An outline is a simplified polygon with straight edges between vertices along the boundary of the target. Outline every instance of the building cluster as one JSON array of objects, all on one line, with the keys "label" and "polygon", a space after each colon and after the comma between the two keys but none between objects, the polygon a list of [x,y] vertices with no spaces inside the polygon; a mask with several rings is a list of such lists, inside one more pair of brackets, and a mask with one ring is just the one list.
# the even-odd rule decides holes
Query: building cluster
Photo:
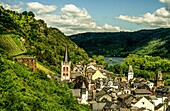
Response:
[{"label": "building cluster", "polygon": [[98,65],[94,62],[92,61],[90,62],[86,65],[82,63],[81,62],[77,64],[72,68],[71,67],[71,61],[69,61],[68,56],[68,48],[66,47],[65,55],[64,60],[61,64],[61,81],[66,82],[74,82],[76,87],[75,86],[73,90],[72,88],[71,90],[73,94],[81,104],[86,104],[90,105],[92,110],[95,111],[163,111],[170,110],[169,103],[169,87],[165,87],[164,84],[164,80],[162,79],[162,75],[161,71],[158,72],[157,77],[155,81],[149,81],[143,78],[134,78],[134,72],[132,67],[130,64],[127,77],[115,77],[114,79],[109,76],[114,74],[104,69],[102,65]]}]

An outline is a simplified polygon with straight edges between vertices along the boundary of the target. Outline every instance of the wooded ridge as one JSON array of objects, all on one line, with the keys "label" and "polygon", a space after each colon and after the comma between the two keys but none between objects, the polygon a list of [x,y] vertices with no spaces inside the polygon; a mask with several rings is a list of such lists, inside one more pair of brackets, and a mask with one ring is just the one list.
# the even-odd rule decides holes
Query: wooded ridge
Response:
[{"label": "wooded ridge", "polygon": [[114,56],[125,56],[125,57],[129,54],[148,55],[166,57],[170,57],[170,48],[169,50],[170,44],[170,29],[168,28],[160,28],[160,29],[140,30],[141,31],[129,32],[97,32],[99,33],[92,32],[79,34],[70,36],[71,39],[80,47],[85,49],[85,50],[90,56],[95,55]]}]

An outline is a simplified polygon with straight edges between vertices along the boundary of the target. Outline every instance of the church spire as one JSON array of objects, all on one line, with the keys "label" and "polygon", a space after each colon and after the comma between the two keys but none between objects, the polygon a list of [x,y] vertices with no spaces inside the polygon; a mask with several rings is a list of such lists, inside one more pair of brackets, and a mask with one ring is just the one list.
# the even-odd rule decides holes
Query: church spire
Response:
[{"label": "church spire", "polygon": [[132,79],[134,78],[134,74],[133,70],[132,65],[129,65],[128,76],[128,82]]},{"label": "church spire", "polygon": [[83,80],[82,88],[86,89],[84,88],[86,88],[84,81]]},{"label": "church spire", "polygon": [[71,61],[69,61],[68,50],[68,46],[66,45],[64,59],[61,63],[61,81],[66,81],[64,80],[69,81],[70,81],[71,73]]},{"label": "church spire", "polygon": [[131,64],[129,67],[129,71],[127,72],[133,72],[133,69]]},{"label": "church spire", "polygon": [[64,62],[68,62],[68,45],[66,45],[65,51]]}]

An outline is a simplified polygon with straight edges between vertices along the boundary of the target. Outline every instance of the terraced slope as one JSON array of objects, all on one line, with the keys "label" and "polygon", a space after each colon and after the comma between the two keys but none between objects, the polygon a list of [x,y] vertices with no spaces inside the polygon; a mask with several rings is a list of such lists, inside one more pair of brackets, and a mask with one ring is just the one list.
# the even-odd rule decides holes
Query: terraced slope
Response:
[{"label": "terraced slope", "polygon": [[37,61],[36,66],[38,69],[43,71],[47,74],[55,74],[55,72],[53,72],[45,67],[39,63]]},{"label": "terraced slope", "polygon": [[4,48],[10,55],[14,56],[19,55],[24,53],[25,52],[21,50],[9,35],[0,35],[0,46]]}]

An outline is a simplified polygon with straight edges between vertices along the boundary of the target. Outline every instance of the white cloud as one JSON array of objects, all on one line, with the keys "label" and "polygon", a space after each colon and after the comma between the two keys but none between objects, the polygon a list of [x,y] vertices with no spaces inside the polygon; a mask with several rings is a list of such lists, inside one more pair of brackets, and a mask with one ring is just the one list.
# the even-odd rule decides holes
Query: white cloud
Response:
[{"label": "white cloud", "polygon": [[0,6],[2,6],[6,9],[12,10],[15,11],[20,12],[24,9],[21,7],[22,3],[21,3],[18,5],[9,5],[2,2],[0,2]]},{"label": "white cloud", "polygon": [[37,2],[29,2],[27,3],[28,7],[28,10],[31,10],[38,14],[43,14],[50,13],[56,10],[57,6],[53,5],[47,6],[49,5],[44,5]]},{"label": "white cloud", "polygon": [[138,24],[143,24],[151,27],[158,28],[162,27],[167,28],[169,28],[170,26],[170,18],[169,20],[170,16],[170,0],[159,0],[160,2],[165,4],[165,7],[163,7],[158,9],[153,13],[147,13],[142,16],[137,16],[139,17],[133,16],[121,15],[117,17],[118,19],[131,22]]},{"label": "white cloud", "polygon": [[166,7],[166,10],[170,11],[170,0],[159,0],[160,2],[165,3]]},{"label": "white cloud", "polygon": [[39,15],[35,17],[38,19],[44,19],[47,23],[50,26],[59,28],[59,29],[67,35],[75,34],[79,33],[88,32],[113,32],[122,31],[126,31],[128,30],[124,30],[119,27],[116,26],[115,28],[114,26],[107,24],[107,23],[102,26],[100,26],[95,22],[85,8],[80,8],[72,4],[67,4],[69,5],[65,5],[62,9],[61,7],[61,11],[59,15],[49,14],[43,15]]},{"label": "white cloud", "polygon": [[167,10],[166,9],[164,6],[163,8],[161,8],[157,10],[153,13],[147,13],[142,16],[138,17],[133,16],[121,15],[118,17],[117,18],[121,20],[132,22],[138,24],[142,24],[152,27],[156,28],[163,27],[170,27],[170,21],[169,16],[170,18],[170,12]]}]

